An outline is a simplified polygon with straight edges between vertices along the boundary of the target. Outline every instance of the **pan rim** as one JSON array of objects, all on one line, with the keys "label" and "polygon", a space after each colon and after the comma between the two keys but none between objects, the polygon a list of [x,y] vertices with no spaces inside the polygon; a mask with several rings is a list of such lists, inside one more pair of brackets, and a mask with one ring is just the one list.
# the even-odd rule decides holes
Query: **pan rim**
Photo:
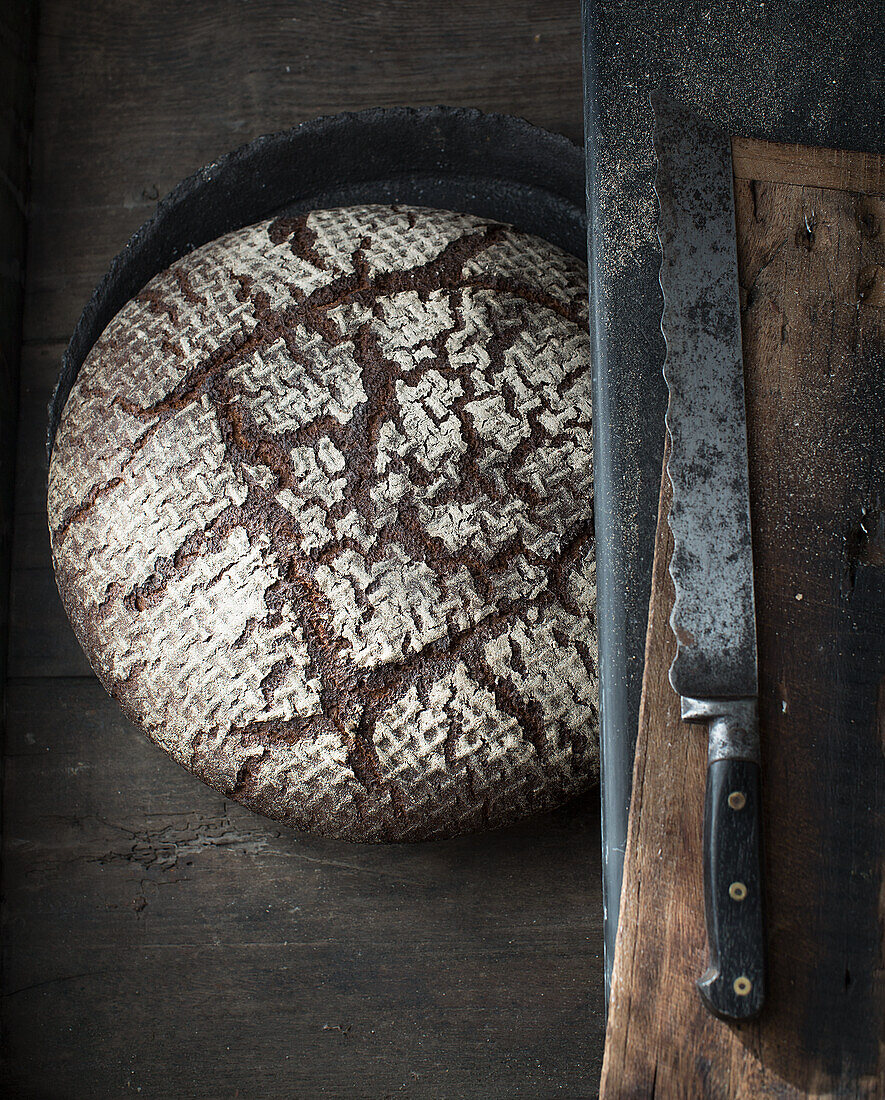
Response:
[{"label": "pan rim", "polygon": [[[379,201],[423,205],[409,197],[426,193],[434,206],[433,195],[463,195],[463,202],[448,208],[509,221],[521,230],[542,236],[582,259],[586,258],[586,223],[583,149],[564,136],[537,126],[518,116],[482,112],[474,108],[437,106],[373,108],[322,116],[253,139],[186,177],[158,202],[156,210],[131,236],[94,289],[77,322],[62,358],[60,373],[48,408],[47,455],[50,459],[61,414],[83,362],[111,319],[150,279],[178,259],[216,237],[288,210],[321,208],[324,195],[355,193],[365,203],[376,189]],[[352,147],[364,153],[351,167],[345,158]]]}]

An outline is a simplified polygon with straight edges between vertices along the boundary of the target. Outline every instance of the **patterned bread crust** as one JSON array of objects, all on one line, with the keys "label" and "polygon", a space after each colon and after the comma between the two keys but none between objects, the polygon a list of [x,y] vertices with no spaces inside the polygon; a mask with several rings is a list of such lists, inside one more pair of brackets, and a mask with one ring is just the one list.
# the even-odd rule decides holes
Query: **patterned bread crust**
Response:
[{"label": "patterned bread crust", "polygon": [[586,268],[546,242],[471,216],[415,208],[364,206],[269,221],[235,232],[195,251],[157,277],[113,319],[85,362],[62,416],[50,469],[48,512],[58,586],[77,635],[104,685],[155,742],[207,783],[249,807],[303,830],[362,841],[421,839],[503,824],[562,802],[597,777],[597,677]]}]

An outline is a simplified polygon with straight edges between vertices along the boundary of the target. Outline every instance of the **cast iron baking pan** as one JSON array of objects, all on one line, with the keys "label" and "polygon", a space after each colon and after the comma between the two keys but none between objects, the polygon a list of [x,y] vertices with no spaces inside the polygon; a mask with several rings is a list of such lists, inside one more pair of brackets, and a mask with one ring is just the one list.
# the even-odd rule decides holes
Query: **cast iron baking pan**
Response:
[{"label": "cast iron baking pan", "polygon": [[195,248],[227,232],[282,213],[297,214],[320,208],[371,202],[412,204],[465,212],[502,221],[546,239],[582,259],[586,257],[585,185],[583,151],[564,137],[536,128],[522,119],[461,108],[375,109],[320,118],[283,132],[260,137],[190,176],[174,189],[116,257],[82,313],[63,358],[61,374],[49,408],[48,447],[50,454],[60,415],[82,363],[110,320],[152,277]]}]

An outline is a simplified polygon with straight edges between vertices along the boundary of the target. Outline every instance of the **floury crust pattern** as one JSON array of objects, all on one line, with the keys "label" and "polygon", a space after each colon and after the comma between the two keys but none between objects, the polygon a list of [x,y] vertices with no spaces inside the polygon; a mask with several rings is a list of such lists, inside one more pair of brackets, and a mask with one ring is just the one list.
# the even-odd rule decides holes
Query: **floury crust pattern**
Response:
[{"label": "floury crust pattern", "polygon": [[58,586],[75,629],[103,684],[156,743],[218,791],[291,826],[330,836],[373,841],[437,837],[505,823],[560,803],[595,779],[598,769],[590,382],[585,266],[545,242],[475,217],[425,209],[367,206],[272,220],[235,232],[197,250],[151,281],[112,321],[88,357],[65,407],[49,473],[49,520]]}]

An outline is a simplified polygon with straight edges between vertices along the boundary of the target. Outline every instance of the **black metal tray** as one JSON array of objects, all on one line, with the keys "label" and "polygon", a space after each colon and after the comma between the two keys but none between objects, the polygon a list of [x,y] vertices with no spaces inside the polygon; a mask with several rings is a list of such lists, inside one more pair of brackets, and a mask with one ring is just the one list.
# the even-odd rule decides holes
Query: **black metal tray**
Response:
[{"label": "black metal tray", "polygon": [[668,0],[583,0],[586,144],[588,156],[589,249],[594,390],[594,468],[600,669],[600,733],[607,976],[613,962],[641,691],[656,520],[660,489],[667,394],[662,371],[665,347],[661,333],[660,251],[657,236],[650,92],[664,90],[708,122],[734,135],[880,153],[885,150],[880,0],[851,0],[843,4],[803,0],[748,5],[741,0],[675,4]]}]

